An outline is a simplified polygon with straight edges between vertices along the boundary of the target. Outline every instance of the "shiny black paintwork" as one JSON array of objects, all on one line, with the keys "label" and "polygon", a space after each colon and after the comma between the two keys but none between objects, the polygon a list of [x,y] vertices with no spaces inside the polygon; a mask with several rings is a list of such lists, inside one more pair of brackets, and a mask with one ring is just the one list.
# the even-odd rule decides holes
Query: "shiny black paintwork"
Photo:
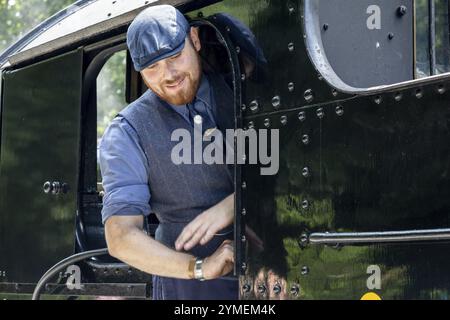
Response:
[{"label": "shiny black paintwork", "polygon": [[[450,82],[445,78],[423,83],[410,83],[398,88],[359,92],[354,96],[339,93],[335,96],[331,94],[333,90],[312,66],[302,37],[306,34],[302,13],[304,2],[268,2],[265,9],[255,13],[250,26],[255,31],[269,62],[270,79],[262,83],[245,83],[244,99],[247,104],[256,99],[263,109],[253,114],[246,109],[244,119],[244,127],[262,129],[270,119],[270,128],[280,128],[280,172],[275,176],[260,176],[258,167],[247,165],[242,168],[242,179],[246,187],[242,191],[242,205],[246,213],[242,218],[264,242],[264,250],[240,240],[246,269],[242,269],[246,276],[242,277],[242,297],[246,299],[263,298],[283,299],[314,298],[358,299],[369,290],[367,269],[371,264],[381,267],[381,289],[375,291],[383,298],[447,298],[450,287],[449,260],[445,254],[449,247],[448,243],[382,244],[338,247],[308,244],[307,237],[312,232],[398,231],[420,229],[449,228],[449,195],[450,187],[449,165],[450,111],[448,104]],[[282,103],[274,108],[271,102],[277,95]],[[289,81],[295,83],[295,90],[291,92],[287,90]],[[301,288],[298,295],[289,293],[294,286]],[[281,293],[275,293],[277,282],[282,286]],[[288,51],[288,43],[294,43],[295,51]],[[305,167],[310,170],[307,178],[302,174]],[[309,208],[303,209],[303,200],[308,200]],[[305,99],[307,92],[313,94],[314,99]],[[281,125],[281,118],[287,116],[287,124]],[[302,141],[304,135],[308,135],[308,145]]]},{"label": "shiny black paintwork", "polygon": [[[2,122],[0,180],[0,232],[2,239],[0,246],[1,267],[6,273],[5,278],[6,282],[35,282],[50,267],[54,264],[55,259],[63,259],[74,251],[74,240],[73,235],[77,204],[79,144],[80,133],[79,128],[81,100],[82,51],[78,50],[36,65],[18,70],[4,73],[4,86],[2,106]],[[66,194],[44,194],[43,186],[46,181],[66,183],[70,188]]]}]

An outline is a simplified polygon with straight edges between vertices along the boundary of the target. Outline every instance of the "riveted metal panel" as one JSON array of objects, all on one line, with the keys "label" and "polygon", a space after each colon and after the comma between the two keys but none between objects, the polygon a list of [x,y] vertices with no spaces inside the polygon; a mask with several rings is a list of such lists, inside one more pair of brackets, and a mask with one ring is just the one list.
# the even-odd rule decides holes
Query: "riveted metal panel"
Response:
[{"label": "riveted metal panel", "polygon": [[321,27],[321,39],[327,58],[335,72],[346,84],[358,88],[365,88],[373,86],[391,84],[413,79],[414,75],[414,19],[413,0],[319,0],[318,21]]},{"label": "riveted metal panel", "polygon": [[[450,226],[450,161],[450,109],[447,102],[450,97],[449,82],[436,80],[427,84],[330,103],[247,119],[244,125],[259,129],[264,128],[270,119],[270,129],[280,129],[280,170],[276,176],[261,176],[258,165],[244,165],[242,172],[247,187],[242,199],[246,212],[246,224],[253,232],[245,245],[248,251],[246,271],[241,279],[241,294],[244,299],[358,299],[367,291],[375,291],[384,299],[447,299],[450,292],[450,259],[444,253],[450,249],[449,240],[433,241],[418,239],[401,243],[386,241],[345,245],[333,244],[325,245],[312,243],[309,237],[315,233],[348,233],[428,230],[427,232],[448,230]],[[372,289],[370,279],[373,264],[380,269],[381,287]]]}]

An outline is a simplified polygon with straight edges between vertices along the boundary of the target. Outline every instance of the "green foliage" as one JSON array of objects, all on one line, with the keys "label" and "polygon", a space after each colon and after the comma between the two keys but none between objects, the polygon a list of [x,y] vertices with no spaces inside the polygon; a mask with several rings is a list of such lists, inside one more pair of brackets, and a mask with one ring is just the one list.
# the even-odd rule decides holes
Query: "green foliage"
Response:
[{"label": "green foliage", "polygon": [[125,95],[126,56],[126,50],[115,53],[111,58],[110,58],[101,71],[97,78],[97,138],[100,139],[109,123],[117,114],[121,110],[126,106]]},{"label": "green foliage", "polygon": [[75,2],[74,0],[21,0],[0,0],[0,53],[20,38],[27,32],[46,19],[66,7]]}]

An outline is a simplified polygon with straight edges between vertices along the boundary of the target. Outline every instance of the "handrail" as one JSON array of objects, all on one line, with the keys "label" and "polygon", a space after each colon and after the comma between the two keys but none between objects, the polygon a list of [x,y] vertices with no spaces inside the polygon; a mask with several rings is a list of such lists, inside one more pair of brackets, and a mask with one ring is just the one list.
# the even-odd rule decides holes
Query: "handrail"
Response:
[{"label": "handrail", "polygon": [[358,232],[350,233],[352,232],[336,233],[311,233],[308,238],[308,243],[317,245],[356,244],[374,244],[387,243],[410,242],[422,242],[437,241],[450,240],[450,229],[431,229],[427,230],[419,230],[397,231],[375,232]]}]

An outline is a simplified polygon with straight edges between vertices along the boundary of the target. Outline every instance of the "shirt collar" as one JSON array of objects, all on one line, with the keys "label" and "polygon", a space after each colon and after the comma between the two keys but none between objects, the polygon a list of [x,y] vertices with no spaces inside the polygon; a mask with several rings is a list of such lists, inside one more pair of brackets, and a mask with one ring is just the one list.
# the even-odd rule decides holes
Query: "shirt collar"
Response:
[{"label": "shirt collar", "polygon": [[[209,81],[206,75],[203,72],[201,79],[199,87],[197,93],[196,98],[203,101],[207,106],[210,110],[211,108],[211,98],[210,94],[211,94]],[[175,111],[183,116],[188,116],[188,111],[186,105],[174,105],[169,103],[169,106]]]}]

